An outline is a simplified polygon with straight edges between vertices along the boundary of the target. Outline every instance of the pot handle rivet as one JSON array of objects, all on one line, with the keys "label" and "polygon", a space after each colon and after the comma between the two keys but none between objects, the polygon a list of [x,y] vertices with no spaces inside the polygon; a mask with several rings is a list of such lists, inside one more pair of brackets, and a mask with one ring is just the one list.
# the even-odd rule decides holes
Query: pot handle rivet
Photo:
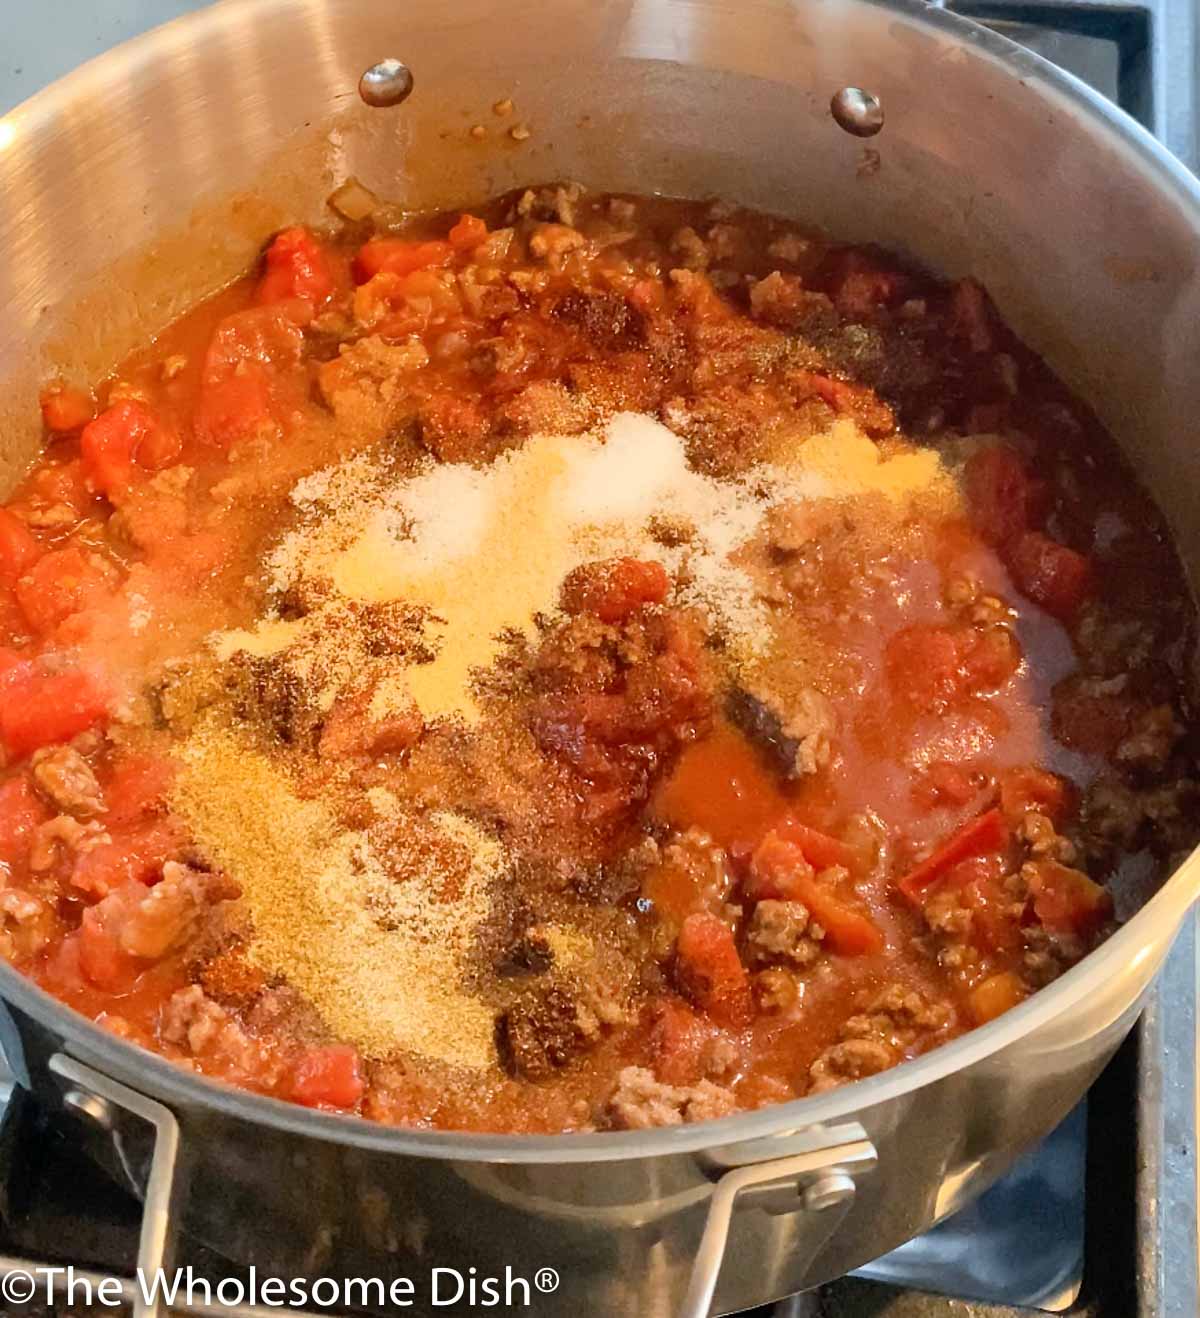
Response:
[{"label": "pot handle rivet", "polygon": [[367,68],[361,76],[358,85],[359,95],[366,104],[375,108],[384,108],[399,105],[411,95],[414,85],[413,75],[408,67],[398,59],[386,58]]},{"label": "pot handle rivet", "polygon": [[807,1211],[820,1212],[844,1202],[854,1196],[856,1187],[853,1178],[846,1172],[840,1169],[834,1169],[820,1177],[805,1188],[803,1192],[803,1205]]},{"label": "pot handle rivet", "polygon": [[98,1095],[77,1089],[71,1089],[63,1095],[63,1105],[76,1115],[85,1118],[104,1130],[112,1129],[113,1115],[110,1105]]},{"label": "pot handle rivet", "polygon": [[843,130],[857,137],[872,137],[881,131],[884,121],[883,107],[878,97],[862,88],[847,86],[835,92],[830,101],[830,111],[833,118]]}]

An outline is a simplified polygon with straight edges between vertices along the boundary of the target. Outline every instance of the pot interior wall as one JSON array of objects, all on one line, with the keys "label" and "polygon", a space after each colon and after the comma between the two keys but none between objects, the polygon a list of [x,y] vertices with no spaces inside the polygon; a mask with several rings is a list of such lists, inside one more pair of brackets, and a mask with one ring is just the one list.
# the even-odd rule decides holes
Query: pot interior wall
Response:
[{"label": "pot interior wall", "polygon": [[[1200,323],[1197,217],[1180,192],[1151,183],[1152,166],[1063,95],[1042,86],[1028,56],[1005,68],[977,35],[962,39],[943,15],[918,19],[894,8],[840,0],[562,0],[550,24],[538,0],[467,0],[448,12],[437,0],[413,0],[401,10],[380,0],[249,0],[211,8],[100,59],[14,113],[0,142],[0,381],[0,480],[8,484],[35,449],[36,384],[50,372],[95,379],[140,339],[251,263],[266,236],[287,219],[320,221],[329,189],[348,173],[414,208],[469,202],[519,184],[567,176],[601,188],[727,197],[806,220],[853,239],[874,238],[949,274],[974,273],[990,287],[1006,315],[1107,418],[1171,518],[1190,566],[1200,561],[1200,481],[1177,479],[1192,462],[1190,431],[1200,406],[1194,327]],[[391,53],[412,66],[418,89],[402,108],[369,111],[353,93],[362,68]],[[849,82],[877,92],[888,116],[882,134],[866,144],[841,132],[827,112],[830,93]],[[489,107],[502,96],[516,101],[515,119],[500,120]],[[505,131],[516,120],[529,124],[531,137],[516,143]]]}]

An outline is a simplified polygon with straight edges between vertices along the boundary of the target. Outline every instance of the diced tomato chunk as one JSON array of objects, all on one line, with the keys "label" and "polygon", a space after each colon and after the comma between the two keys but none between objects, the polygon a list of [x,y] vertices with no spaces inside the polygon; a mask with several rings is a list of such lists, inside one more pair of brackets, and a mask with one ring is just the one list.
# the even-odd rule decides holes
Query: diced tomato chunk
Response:
[{"label": "diced tomato chunk", "polygon": [[1010,971],[1003,971],[989,977],[973,988],[968,995],[968,1007],[976,1024],[983,1024],[994,1019],[1018,1004],[1027,996],[1028,991],[1018,976]]},{"label": "diced tomato chunk", "polygon": [[310,1107],[330,1107],[348,1109],[356,1106],[362,1098],[364,1087],[359,1053],[349,1045],[332,1045],[308,1050],[296,1065],[291,1090],[292,1100]]},{"label": "diced tomato chunk", "polygon": [[890,686],[897,697],[921,711],[941,710],[961,696],[1002,687],[1019,667],[1022,655],[1015,637],[1007,628],[998,626],[982,629],[966,626],[945,627],[917,624],[900,630],[888,642],[885,659]]},{"label": "diced tomato chunk", "polygon": [[453,259],[454,249],[448,241],[418,241],[376,238],[370,240],[360,248],[354,259],[353,270],[356,281],[361,284],[382,272],[404,275],[420,270],[448,265]]},{"label": "diced tomato chunk", "polygon": [[695,912],[684,921],[679,934],[676,950],[676,977],[681,989],[690,1000],[719,1024],[735,1027],[747,1024],[752,1016],[752,1004],[747,973],[738,955],[731,930],[718,916]]},{"label": "diced tomato chunk", "polygon": [[786,814],[776,822],[774,831],[780,839],[795,844],[813,869],[817,871],[840,866],[852,871],[856,866],[856,854],[853,848],[821,831],[802,823],[792,815]]},{"label": "diced tomato chunk", "polygon": [[717,1034],[712,1023],[698,1015],[677,998],[666,998],[657,1004],[650,1032],[649,1045],[654,1058],[654,1072],[660,1080],[670,1085],[687,1085],[697,1082],[703,1075],[703,1055],[706,1047]]},{"label": "diced tomato chunk", "polygon": [[895,694],[918,708],[931,708],[946,703],[956,695],[963,684],[961,669],[963,650],[962,638],[958,630],[924,625],[915,625],[901,629],[889,640],[886,650],[886,665],[889,682]]},{"label": "diced tomato chunk", "polygon": [[25,777],[17,777],[0,784],[0,860],[10,865],[23,856],[29,844],[34,828],[49,818],[49,811]]},{"label": "diced tomato chunk", "polygon": [[97,602],[108,594],[111,582],[109,575],[83,550],[74,545],[43,555],[17,582],[15,588],[16,598],[32,629],[43,636],[49,634],[67,617]]},{"label": "diced tomato chunk", "polygon": [[37,558],[41,552],[41,547],[24,522],[7,508],[0,508],[0,584],[12,586]]},{"label": "diced tomato chunk", "polygon": [[58,384],[47,387],[41,394],[40,403],[43,419],[47,429],[56,433],[66,433],[82,428],[94,417],[96,411],[90,394],[78,389]]},{"label": "diced tomato chunk", "polygon": [[812,876],[813,868],[797,841],[784,838],[777,830],[770,831],[751,855],[748,874],[743,884],[743,893],[748,900],[798,900],[799,879]]},{"label": "diced tomato chunk", "polygon": [[589,613],[609,624],[623,622],[644,605],[661,603],[666,596],[669,586],[669,577],[662,565],[654,561],[642,561],[631,558],[617,558],[583,565],[569,573],[562,586],[562,605],[571,614]]},{"label": "diced tomato chunk", "polygon": [[267,250],[265,260],[266,270],[257,288],[256,299],[260,305],[269,305],[292,299],[302,299],[315,310],[332,295],[334,282],[327,255],[320,244],[307,229],[298,226],[281,231],[273,240]]},{"label": "diced tomato chunk", "polygon": [[1056,824],[1062,823],[1070,802],[1068,783],[1059,776],[1033,766],[1007,769],[1000,777],[1000,805],[1006,816],[1018,819],[1026,810],[1037,810]]},{"label": "diced tomato chunk", "polygon": [[85,912],[77,935],[79,966],[84,977],[96,988],[114,993],[127,992],[133,985],[145,963],[122,950],[116,935],[104,926],[102,913],[94,906]]},{"label": "diced tomato chunk", "polygon": [[42,746],[63,742],[105,720],[109,712],[107,695],[92,677],[82,672],[43,673],[22,662],[0,677],[0,739],[11,759],[20,759]]},{"label": "diced tomato chunk", "polygon": [[1072,621],[1090,590],[1092,578],[1091,564],[1086,557],[1039,532],[1030,531],[1022,535],[1011,548],[1008,565],[1018,589],[1047,612],[1062,621]]},{"label": "diced tomato chunk", "polygon": [[883,951],[886,945],[883,933],[872,919],[838,895],[833,885],[834,877],[846,877],[841,867],[835,867],[817,875],[798,876],[795,882],[795,895],[808,909],[811,917],[825,929],[827,945],[834,951],[845,956],[871,955]]},{"label": "diced tomato chunk", "polygon": [[231,376],[204,386],[196,409],[195,424],[197,436],[206,442],[221,448],[228,448],[238,441],[273,429],[275,422],[270,406],[267,384],[261,367],[249,367],[244,374]]},{"label": "diced tomato chunk", "polygon": [[221,448],[278,429],[272,406],[272,381],[279,368],[292,366],[300,360],[304,339],[299,322],[312,314],[308,302],[290,300],[235,313],[220,321],[206,354],[201,377],[201,387],[194,420],[195,434],[201,441]]},{"label": "diced tomato chunk", "polygon": [[85,469],[93,488],[114,500],[119,499],[128,489],[136,474],[136,467],[155,471],[178,457],[181,445],[179,437],[168,429],[143,403],[125,398],[107,409],[85,427],[80,438],[80,447]]},{"label": "diced tomato chunk", "polygon": [[997,444],[979,450],[968,459],[964,469],[964,482],[974,524],[986,541],[994,547],[1003,547],[1014,541],[1029,528],[1037,507],[1037,489],[1022,458],[1011,448]]},{"label": "diced tomato chunk", "polygon": [[450,230],[448,236],[449,243],[457,250],[468,251],[480,245],[488,236],[487,224],[478,217],[464,213]]},{"label": "diced tomato chunk", "polygon": [[1006,848],[1009,840],[1008,826],[1000,809],[991,809],[970,820],[897,883],[897,889],[916,905],[923,904],[924,894],[960,861],[972,856]]},{"label": "diced tomato chunk", "polygon": [[1073,934],[1085,939],[1092,936],[1112,918],[1113,904],[1110,893],[1082,872],[1053,861],[1039,861],[1029,879],[1029,888],[1036,916],[1047,929],[1058,933]]}]

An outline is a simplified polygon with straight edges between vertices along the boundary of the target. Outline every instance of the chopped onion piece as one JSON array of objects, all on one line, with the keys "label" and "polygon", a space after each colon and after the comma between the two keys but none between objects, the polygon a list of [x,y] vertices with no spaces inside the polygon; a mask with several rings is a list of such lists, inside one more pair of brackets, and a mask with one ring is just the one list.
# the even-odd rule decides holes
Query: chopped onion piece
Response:
[{"label": "chopped onion piece", "polygon": [[354,221],[365,219],[375,212],[379,205],[379,199],[356,179],[351,176],[328,197],[328,204],[345,218]]}]

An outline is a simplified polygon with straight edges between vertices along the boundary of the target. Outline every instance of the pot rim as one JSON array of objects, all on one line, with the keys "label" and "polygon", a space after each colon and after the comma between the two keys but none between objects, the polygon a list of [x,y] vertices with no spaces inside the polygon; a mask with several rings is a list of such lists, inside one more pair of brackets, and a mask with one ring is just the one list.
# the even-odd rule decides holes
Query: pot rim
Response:
[{"label": "pot rim", "polygon": [[[1183,862],[1152,899],[1100,947],[1054,982],[1000,1017],[916,1059],[835,1090],[712,1121],[640,1131],[545,1135],[476,1134],[389,1126],[360,1117],[320,1112],[232,1086],[180,1068],[165,1058],[112,1035],[0,960],[0,996],[57,1035],[74,1056],[117,1077],[142,1076],[146,1093],[187,1110],[212,1106],[223,1114],[293,1135],[314,1137],[378,1153],[501,1164],[602,1162],[674,1155],[779,1136],[819,1124],[833,1125],[983,1060],[1079,1005],[1097,986],[1153,958],[1156,944],[1172,937],[1200,893],[1200,847]],[[1117,148],[1148,185],[1168,194],[1200,233],[1200,182],[1141,125],[1073,75],[971,20],[917,0],[851,0],[855,4],[886,11],[895,21],[950,39],[1009,71],[1052,107],[1088,119],[1110,147]],[[228,23],[229,6],[218,4],[171,21],[98,56],[46,87],[0,118],[0,152],[16,134],[37,134],[57,117],[61,104],[101,91],[119,67],[134,68],[161,59],[173,48],[202,40]],[[247,22],[277,8],[295,22],[297,0],[241,0],[236,14]]]}]

